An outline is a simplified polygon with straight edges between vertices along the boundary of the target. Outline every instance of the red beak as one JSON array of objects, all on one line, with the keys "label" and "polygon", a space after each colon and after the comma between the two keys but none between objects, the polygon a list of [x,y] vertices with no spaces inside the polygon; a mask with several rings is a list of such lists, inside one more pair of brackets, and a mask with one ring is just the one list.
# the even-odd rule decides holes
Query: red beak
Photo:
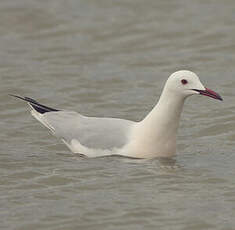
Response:
[{"label": "red beak", "polygon": [[204,95],[215,99],[223,101],[222,97],[217,93],[210,89],[206,88],[206,90],[201,90],[193,89],[193,90],[198,92],[202,95]]}]

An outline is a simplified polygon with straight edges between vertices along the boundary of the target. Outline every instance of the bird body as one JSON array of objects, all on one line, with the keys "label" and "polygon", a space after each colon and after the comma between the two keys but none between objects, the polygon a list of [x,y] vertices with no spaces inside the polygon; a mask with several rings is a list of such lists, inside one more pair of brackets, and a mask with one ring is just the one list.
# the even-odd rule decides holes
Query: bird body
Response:
[{"label": "bird body", "polygon": [[219,94],[204,87],[195,73],[185,70],[174,72],[169,78],[164,87],[163,91],[157,104],[147,116],[142,120],[137,122],[115,118],[108,118],[88,117],[72,111],[58,110],[45,106],[30,98],[12,95],[28,102],[32,109],[31,112],[34,117],[45,126],[52,131],[52,133],[63,141],[69,148],[72,152],[82,154],[91,157],[114,155],[121,155],[129,157],[140,158],[169,157],[174,155],[176,151],[176,147],[177,131],[179,126],[180,116],[183,108],[184,102],[187,97],[195,94],[199,94],[222,100]]}]

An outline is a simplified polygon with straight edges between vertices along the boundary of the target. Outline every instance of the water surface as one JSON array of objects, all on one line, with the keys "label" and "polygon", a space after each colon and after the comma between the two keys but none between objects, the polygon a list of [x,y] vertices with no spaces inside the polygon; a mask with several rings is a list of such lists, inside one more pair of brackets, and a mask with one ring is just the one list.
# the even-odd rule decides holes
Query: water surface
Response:
[{"label": "water surface", "polygon": [[[2,229],[51,229],[156,229],[193,230],[214,229],[233,230],[235,225],[235,153],[234,149],[235,137],[235,72],[234,68],[235,58],[235,2],[231,0],[225,2],[217,0],[189,1],[122,0],[118,1],[56,0],[2,0],[0,6],[0,128],[0,219]],[[225,98],[223,103],[204,97],[193,97],[187,100],[182,118],[179,132],[177,156],[171,160],[154,160],[142,161],[116,157],[88,159],[72,155],[66,147],[49,134],[47,130],[31,117],[25,104],[8,96],[11,93],[33,97],[41,102],[58,108],[74,110],[86,115],[118,117],[134,120],[141,120],[155,103],[168,76],[173,72],[180,69],[189,69],[196,72],[206,86],[219,92]]]}]

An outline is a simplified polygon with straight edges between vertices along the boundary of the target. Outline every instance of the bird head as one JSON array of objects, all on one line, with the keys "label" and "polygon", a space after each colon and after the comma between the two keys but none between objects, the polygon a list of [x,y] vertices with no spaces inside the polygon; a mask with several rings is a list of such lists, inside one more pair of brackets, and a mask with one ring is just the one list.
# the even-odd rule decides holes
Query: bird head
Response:
[{"label": "bird head", "polygon": [[205,87],[201,82],[198,76],[194,73],[190,71],[186,70],[179,70],[181,71],[174,72],[168,79],[166,83],[166,87],[169,92],[174,92],[175,95],[180,95],[184,97],[187,97],[193,95],[202,95],[210,97],[219,100],[223,100],[221,96],[217,93],[210,89]]}]

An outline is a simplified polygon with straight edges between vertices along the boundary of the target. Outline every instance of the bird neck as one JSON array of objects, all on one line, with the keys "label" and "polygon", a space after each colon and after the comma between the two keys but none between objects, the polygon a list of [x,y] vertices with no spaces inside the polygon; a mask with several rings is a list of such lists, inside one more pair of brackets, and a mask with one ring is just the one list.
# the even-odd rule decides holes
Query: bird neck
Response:
[{"label": "bird neck", "polygon": [[179,121],[183,106],[184,102],[184,97],[181,95],[177,95],[166,88],[163,91],[158,103],[146,117],[142,121],[138,122],[133,130],[130,143],[127,146],[127,152],[128,150],[131,156],[143,158],[152,158],[158,156],[165,157],[169,157],[174,155],[176,151],[176,138],[177,130],[179,125]]},{"label": "bird neck", "polygon": [[166,136],[166,138],[172,136],[176,136],[177,130],[178,129],[180,116],[182,111],[185,98],[183,95],[179,95],[172,92],[166,88],[164,88],[164,89],[158,103],[157,104],[152,110],[140,123],[142,123],[144,128],[145,126],[147,134],[148,132],[153,133],[154,136]]}]

